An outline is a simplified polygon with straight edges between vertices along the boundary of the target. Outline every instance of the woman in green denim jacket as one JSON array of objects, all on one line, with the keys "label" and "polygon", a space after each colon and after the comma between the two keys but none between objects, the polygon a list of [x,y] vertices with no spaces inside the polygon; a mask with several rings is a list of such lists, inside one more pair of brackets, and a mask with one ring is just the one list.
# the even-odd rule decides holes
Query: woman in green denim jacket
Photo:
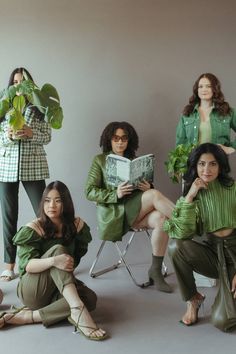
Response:
[{"label": "woman in green denim jacket", "polygon": [[153,229],[151,241],[153,256],[152,266],[149,270],[149,275],[150,281],[155,283],[157,290],[168,292],[172,291],[170,287],[165,281],[161,271],[164,257],[168,241],[168,235],[161,229],[162,222],[165,217],[170,217],[174,204],[167,199],[158,191],[152,188],[151,184],[145,180],[139,184],[138,189],[133,190],[133,186],[125,182],[121,183],[117,188],[108,185],[106,177],[106,157],[110,152],[132,159],[135,157],[135,153],[138,148],[138,137],[134,128],[128,122],[111,122],[104,130],[101,136],[100,145],[103,150],[103,154],[97,155],[94,159],[88,175],[85,192],[88,199],[97,203],[97,214],[100,237],[104,240],[108,240],[116,242],[121,240],[123,235],[131,228],[149,228]]},{"label": "woman in green denim jacket", "polygon": [[204,73],[198,78],[193,87],[193,94],[189,100],[189,104],[185,106],[182,116],[177,126],[176,135],[176,145],[191,143],[194,144],[199,144],[207,142],[211,142],[220,145],[227,154],[230,154],[234,152],[236,148],[236,140],[232,141],[231,138],[231,130],[236,131],[236,113],[224,99],[220,83],[217,77],[210,73]]}]

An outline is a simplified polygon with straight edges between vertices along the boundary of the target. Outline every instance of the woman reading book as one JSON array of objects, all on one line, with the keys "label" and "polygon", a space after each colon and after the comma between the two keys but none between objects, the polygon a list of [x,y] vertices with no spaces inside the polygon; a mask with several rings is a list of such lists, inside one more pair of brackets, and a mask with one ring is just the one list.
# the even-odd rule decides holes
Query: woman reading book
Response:
[{"label": "woman reading book", "polygon": [[126,157],[132,160],[136,157],[136,152],[139,146],[139,139],[134,127],[127,122],[112,122],[107,125],[101,135],[100,143],[103,153],[98,155],[94,158],[89,172],[85,190],[87,199],[97,203],[97,212],[99,231],[101,239],[113,241],[120,241],[124,235],[132,228],[148,228],[152,229],[151,245],[152,245],[152,265],[148,272],[150,281],[155,284],[157,290],[167,292],[172,292],[171,287],[166,282],[162,273],[162,265],[168,241],[168,235],[162,229],[162,225],[165,218],[169,218],[175,205],[171,202],[158,191],[153,188],[152,184],[145,180],[141,181],[135,189],[128,181],[122,182],[116,187],[110,185],[107,180],[106,173],[106,157],[111,153]]}]

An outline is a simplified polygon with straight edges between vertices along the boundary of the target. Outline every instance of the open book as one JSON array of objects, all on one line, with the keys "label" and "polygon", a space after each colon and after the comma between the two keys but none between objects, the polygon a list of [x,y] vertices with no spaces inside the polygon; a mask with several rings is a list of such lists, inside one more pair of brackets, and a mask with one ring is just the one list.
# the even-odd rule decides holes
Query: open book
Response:
[{"label": "open book", "polygon": [[117,187],[121,183],[127,181],[135,187],[137,186],[140,181],[145,180],[151,183],[153,182],[154,170],[154,155],[152,154],[144,155],[131,160],[127,158],[117,155],[113,154],[109,154],[106,158],[106,169],[107,181],[109,185]]}]

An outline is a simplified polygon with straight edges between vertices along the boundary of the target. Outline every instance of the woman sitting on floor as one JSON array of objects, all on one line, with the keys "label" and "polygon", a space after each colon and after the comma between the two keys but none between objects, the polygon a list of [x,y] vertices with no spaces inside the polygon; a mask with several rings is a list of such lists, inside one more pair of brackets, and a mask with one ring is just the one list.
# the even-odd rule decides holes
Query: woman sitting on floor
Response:
[{"label": "woman sitting on floor", "polygon": [[0,318],[0,329],[9,324],[18,325],[37,323],[42,323],[47,327],[67,318],[70,323],[74,325],[76,330],[91,340],[102,340],[107,337],[106,332],[96,326],[88,311],[94,309],[96,305],[96,294],[75,277],[73,272],[79,263],[81,258],[87,251],[88,244],[91,240],[90,230],[86,223],[80,218],[74,216],[74,207],[70,193],[65,184],[58,180],[49,184],[44,191],[40,205],[39,218],[21,228],[15,236],[13,240],[18,249],[20,281],[17,288],[18,297],[26,307],[9,313],[3,313]]}]

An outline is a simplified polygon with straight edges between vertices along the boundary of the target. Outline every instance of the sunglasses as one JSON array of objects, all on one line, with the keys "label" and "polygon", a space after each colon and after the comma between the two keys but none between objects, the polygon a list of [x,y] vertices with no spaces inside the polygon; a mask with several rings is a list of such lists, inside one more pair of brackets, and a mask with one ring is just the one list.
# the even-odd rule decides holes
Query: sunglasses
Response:
[{"label": "sunglasses", "polygon": [[121,140],[123,142],[127,142],[128,140],[128,136],[126,135],[121,136],[117,135],[113,135],[112,140],[115,142],[119,142]]}]

